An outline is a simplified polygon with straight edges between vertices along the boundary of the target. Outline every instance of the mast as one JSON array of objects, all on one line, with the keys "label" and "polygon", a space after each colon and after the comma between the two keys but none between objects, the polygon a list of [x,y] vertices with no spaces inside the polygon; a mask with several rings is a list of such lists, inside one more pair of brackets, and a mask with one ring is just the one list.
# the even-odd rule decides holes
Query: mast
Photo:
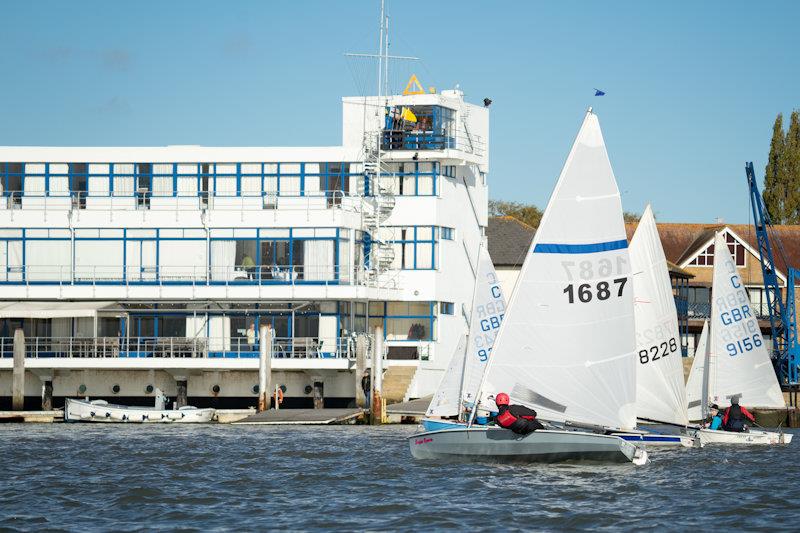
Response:
[{"label": "mast", "polygon": [[[467,363],[467,354],[471,337],[472,320],[474,315],[475,309],[474,309],[478,285],[478,272],[480,265],[481,254],[483,247],[483,239],[481,236],[478,252],[476,259],[476,266],[474,270],[475,276],[472,299],[470,307],[470,315],[467,321],[467,325],[468,329],[463,354],[461,377],[458,398],[458,421],[462,420],[462,414],[463,395]],[[477,399],[474,399],[473,404],[477,403]]]}]

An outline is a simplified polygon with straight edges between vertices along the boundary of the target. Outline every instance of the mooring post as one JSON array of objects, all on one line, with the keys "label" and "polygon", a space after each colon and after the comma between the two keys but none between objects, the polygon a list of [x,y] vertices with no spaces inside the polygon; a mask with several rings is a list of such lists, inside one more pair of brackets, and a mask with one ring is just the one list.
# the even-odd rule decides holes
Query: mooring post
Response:
[{"label": "mooring post", "polygon": [[53,395],[53,384],[52,379],[46,379],[43,381],[42,396],[42,407],[41,407],[43,411],[49,411],[53,409],[53,405],[52,401]]},{"label": "mooring post", "polygon": [[355,340],[355,356],[356,356],[354,381],[355,385],[355,406],[363,409],[366,405],[366,396],[362,386],[362,380],[364,376],[366,368],[367,337],[363,334],[359,334]]},{"label": "mooring post", "polygon": [[374,338],[371,371],[372,369],[371,378],[372,395],[371,404],[371,424],[382,424],[384,418],[383,413],[382,389],[384,340],[382,327],[379,326],[374,329]]},{"label": "mooring post", "polygon": [[24,410],[25,367],[25,337],[22,329],[16,329],[14,334],[13,343],[13,364],[12,387],[12,410],[17,411]]},{"label": "mooring post", "polygon": [[266,325],[262,325],[259,329],[259,391],[258,412],[269,410],[270,405],[271,379],[272,339],[272,331],[270,327]]},{"label": "mooring post", "polygon": [[176,380],[177,393],[175,403],[178,408],[183,407],[188,405],[188,379],[179,379]]},{"label": "mooring post", "polygon": [[313,405],[314,409],[324,409],[324,383],[321,381],[313,381]]}]

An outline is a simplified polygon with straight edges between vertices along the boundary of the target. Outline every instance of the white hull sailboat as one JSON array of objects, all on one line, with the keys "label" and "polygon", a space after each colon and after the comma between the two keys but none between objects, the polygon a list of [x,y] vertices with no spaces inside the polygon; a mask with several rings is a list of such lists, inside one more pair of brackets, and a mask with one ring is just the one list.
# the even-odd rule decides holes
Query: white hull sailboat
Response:
[{"label": "white hull sailboat", "polygon": [[[723,410],[731,405],[732,398],[737,398],[740,405],[749,409],[758,408],[785,409],[786,405],[750,301],[731,254],[723,232],[719,232],[715,235],[712,292],[712,307],[709,332],[702,368],[702,380],[690,374],[689,383],[695,389],[700,381],[701,418],[705,419],[709,411],[709,403],[715,403]],[[722,430],[700,429],[697,434],[703,444],[773,445],[790,443],[792,435],[784,433],[750,429],[743,432],[731,432]],[[690,401],[699,394],[694,390],[689,395]],[[692,374],[697,370],[693,365]]]},{"label": "white hull sailboat", "polygon": [[470,315],[467,320],[469,328],[467,336],[463,337],[456,350],[435,394],[432,399],[422,424],[426,429],[449,428],[453,425],[452,418],[466,426],[466,414],[474,403],[498,331],[506,310],[506,302],[493,264],[485,244],[481,242],[478,253]]},{"label": "white hull sailboat", "polygon": [[157,394],[155,407],[142,407],[111,404],[103,400],[90,400],[66,399],[64,418],[65,422],[91,422],[124,423],[211,423],[216,410],[212,408],[199,408],[191,406],[187,406],[176,409],[165,409],[163,396]]},{"label": "white hull sailboat", "polygon": [[[410,451],[415,458],[492,459],[506,461],[560,461],[647,462],[647,451],[607,432],[633,430],[636,424],[635,401],[636,369],[634,365],[635,338],[630,267],[620,197],[597,118],[589,109],[570,152],[527,255],[480,382],[468,426],[420,433],[409,438]],[[498,427],[484,427],[471,424],[478,409],[495,410],[493,395],[502,391],[509,395],[512,403],[535,409],[543,421],[594,429],[567,431],[541,430],[522,436]]]},{"label": "white hull sailboat", "polygon": [[[629,250],[631,260],[636,328],[636,416],[641,420],[669,425],[675,428],[686,428],[688,424],[680,338],[673,292],[664,254],[651,206],[647,205],[631,240]],[[648,446],[693,447],[702,445],[697,438],[679,434],[646,432],[618,434],[623,439]]]},{"label": "white hull sailboat", "polygon": [[419,459],[438,459],[481,460],[504,462],[568,462],[627,463],[643,464],[648,460],[644,451],[633,444],[615,436],[575,431],[539,430],[523,436],[495,426],[473,426],[468,428],[463,426],[457,428],[420,433],[409,438],[412,455]]}]

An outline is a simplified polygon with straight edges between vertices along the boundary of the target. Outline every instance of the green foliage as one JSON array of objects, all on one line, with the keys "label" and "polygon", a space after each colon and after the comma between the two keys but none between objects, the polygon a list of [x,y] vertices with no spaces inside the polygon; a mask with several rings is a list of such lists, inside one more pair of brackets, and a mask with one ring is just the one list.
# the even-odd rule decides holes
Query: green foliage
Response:
[{"label": "green foliage", "polygon": [[[522,203],[498,200],[488,200],[489,216],[509,216],[518,220],[535,228],[539,226],[543,213],[537,206]],[[633,212],[626,211],[623,215],[625,222],[636,222],[640,219],[641,215]]]},{"label": "green foliage", "polygon": [[800,113],[796,110],[791,113],[788,132],[784,132],[782,114],[778,114],[773,125],[773,130],[768,161],[765,170],[765,177],[763,195],[765,205],[773,223],[778,224],[800,224]]},{"label": "green foliage", "polygon": [[524,204],[519,202],[513,202],[498,200],[489,200],[488,207],[490,216],[509,216],[518,220],[535,228],[539,226],[543,213],[539,208],[533,205]]},{"label": "green foliage", "polygon": [[640,214],[633,212],[625,211],[623,214],[624,221],[627,223],[637,222],[640,220],[641,216]]}]

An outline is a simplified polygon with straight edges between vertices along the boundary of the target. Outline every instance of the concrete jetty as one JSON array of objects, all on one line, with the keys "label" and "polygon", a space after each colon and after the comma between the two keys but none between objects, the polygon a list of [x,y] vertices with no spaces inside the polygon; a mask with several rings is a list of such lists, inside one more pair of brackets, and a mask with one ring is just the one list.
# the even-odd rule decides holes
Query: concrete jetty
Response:
[{"label": "concrete jetty", "polygon": [[365,416],[367,411],[360,408],[345,408],[343,409],[274,409],[256,413],[244,419],[231,423],[235,425],[316,425],[349,424],[354,423],[361,417]]}]

